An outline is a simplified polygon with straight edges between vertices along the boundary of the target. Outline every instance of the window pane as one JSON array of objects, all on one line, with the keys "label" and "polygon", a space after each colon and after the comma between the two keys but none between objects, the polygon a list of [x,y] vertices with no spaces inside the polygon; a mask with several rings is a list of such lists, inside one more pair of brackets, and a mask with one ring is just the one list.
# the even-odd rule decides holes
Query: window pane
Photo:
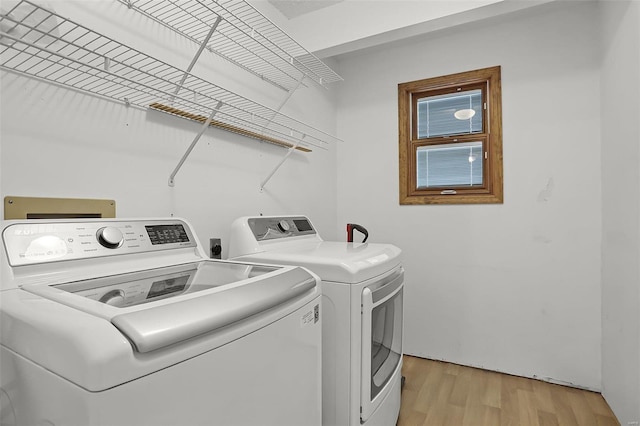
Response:
[{"label": "window pane", "polygon": [[425,146],[417,148],[417,188],[449,187],[483,185],[483,153],[482,142],[471,142],[469,143],[459,143]]},{"label": "window pane", "polygon": [[459,134],[483,133],[482,124],[482,92],[479,88],[475,90],[421,98],[417,100],[418,112],[418,138],[432,137]]}]

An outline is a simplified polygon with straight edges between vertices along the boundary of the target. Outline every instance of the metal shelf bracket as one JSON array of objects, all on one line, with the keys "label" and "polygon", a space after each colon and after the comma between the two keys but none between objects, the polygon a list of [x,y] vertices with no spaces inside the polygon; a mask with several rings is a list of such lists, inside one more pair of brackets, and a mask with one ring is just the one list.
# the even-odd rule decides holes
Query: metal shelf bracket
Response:
[{"label": "metal shelf bracket", "polygon": [[[276,172],[284,163],[292,153],[304,139],[307,136],[303,134],[299,141],[294,144],[290,147],[285,155],[282,159],[262,182],[260,186],[260,192],[263,192],[264,187]],[[303,73],[297,82],[297,83],[293,89],[289,90],[286,96],[282,101],[274,114],[274,116],[280,111],[289,100],[293,94],[300,86],[305,78]],[[269,121],[265,126],[263,130],[270,124],[274,117],[272,117]]]},{"label": "metal shelf bracket", "polygon": [[[187,78],[190,74],[193,68],[201,55],[203,51],[206,47],[211,37],[215,31],[222,18],[218,16],[213,24],[210,29],[208,33],[200,45],[197,51],[182,78],[178,84],[175,90],[174,96],[177,96],[179,92],[182,88]],[[194,97],[196,96],[196,92],[194,92]],[[173,103],[173,98],[170,102]]]},{"label": "metal shelf bracket", "polygon": [[[178,172],[205,131],[209,126],[218,111],[222,107],[223,103],[220,101],[203,124],[200,130],[170,176],[168,182],[169,186],[174,187],[175,185],[175,177]],[[216,29],[222,18],[218,16],[209,31],[207,35],[200,45],[197,51],[183,76],[177,85],[173,96],[170,103],[172,103],[182,88],[187,78],[191,72]],[[196,92],[194,92],[194,97],[196,96]]]},{"label": "metal shelf bracket", "polygon": [[211,113],[207,119],[203,124],[200,130],[185,153],[180,160],[178,164],[171,174],[169,178],[168,184],[171,188],[175,186],[175,177],[178,172],[190,154],[205,131],[209,126],[214,117],[221,107],[222,107],[223,103],[219,102],[217,106]]},{"label": "metal shelf bracket", "polygon": [[[285,162],[293,152],[296,148],[298,144],[297,144],[290,148],[289,148],[286,154],[276,166],[261,183],[260,188],[260,192],[263,192],[263,190],[265,186],[277,171]],[[301,143],[302,141],[306,135],[303,135],[301,139],[300,140]]]}]

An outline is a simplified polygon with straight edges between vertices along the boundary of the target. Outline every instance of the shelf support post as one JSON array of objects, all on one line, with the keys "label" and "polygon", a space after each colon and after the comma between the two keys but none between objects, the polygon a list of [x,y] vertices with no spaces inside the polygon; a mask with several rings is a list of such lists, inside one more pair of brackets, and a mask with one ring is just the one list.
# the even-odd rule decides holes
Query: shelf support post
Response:
[{"label": "shelf support post", "polygon": [[299,142],[292,146],[281,160],[262,182],[260,186],[260,191],[262,192],[265,186],[276,172],[280,168],[293,152],[300,144],[305,137],[307,135],[303,135]]},{"label": "shelf support post", "polygon": [[172,103],[184,84],[184,83],[204,50],[213,34],[217,28],[222,18],[218,15],[214,23],[206,36],[200,45],[199,48],[183,76],[181,80],[177,86],[172,99],[171,98],[171,103]]},{"label": "shelf support post", "polygon": [[176,186],[174,180],[176,175],[205,131],[209,126],[214,117],[219,110],[223,104],[220,100],[216,107],[212,111],[208,118],[205,121],[199,132],[194,139],[181,159],[176,167],[171,174],[169,178],[168,185],[172,187]]},{"label": "shelf support post", "polygon": [[[265,186],[277,171],[284,163],[293,152],[302,142],[307,135],[302,135],[301,139],[298,142],[288,149],[288,151],[278,164],[275,167],[262,182],[260,186],[260,191],[262,192]],[[296,86],[288,92],[287,96],[283,100],[269,121],[262,128],[262,134],[271,123],[275,117],[289,100],[293,94],[299,87],[304,79],[304,73],[298,81]]]},{"label": "shelf support post", "polygon": [[305,76],[302,75],[293,89],[289,90],[287,94],[266,124],[262,127],[261,132],[263,135],[265,129],[272,123],[276,116],[281,110],[284,106],[289,100],[295,91],[299,88],[303,81]]}]

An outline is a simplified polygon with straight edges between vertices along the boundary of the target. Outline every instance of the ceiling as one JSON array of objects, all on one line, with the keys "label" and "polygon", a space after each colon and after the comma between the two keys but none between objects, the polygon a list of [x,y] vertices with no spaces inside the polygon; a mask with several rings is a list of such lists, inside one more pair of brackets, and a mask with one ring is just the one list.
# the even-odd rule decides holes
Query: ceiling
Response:
[{"label": "ceiling", "polygon": [[308,50],[320,58],[326,58],[382,45],[391,42],[506,14],[553,2],[558,0],[305,0],[247,0],[257,9]]},{"label": "ceiling", "polygon": [[272,5],[289,20],[305,14],[311,13],[311,12],[334,5],[343,1],[344,0],[267,0]]}]

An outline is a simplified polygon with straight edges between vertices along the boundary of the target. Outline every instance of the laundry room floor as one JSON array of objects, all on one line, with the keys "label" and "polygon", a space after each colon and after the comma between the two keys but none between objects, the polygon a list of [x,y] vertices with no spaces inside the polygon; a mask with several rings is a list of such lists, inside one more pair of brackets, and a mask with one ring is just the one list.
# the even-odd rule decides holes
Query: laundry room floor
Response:
[{"label": "laundry room floor", "polygon": [[597,393],[525,378],[443,362],[424,359],[405,355],[402,373],[405,378],[400,415],[396,426],[500,426],[504,425],[533,426],[583,426],[587,425],[608,426],[620,425],[603,397]]}]

